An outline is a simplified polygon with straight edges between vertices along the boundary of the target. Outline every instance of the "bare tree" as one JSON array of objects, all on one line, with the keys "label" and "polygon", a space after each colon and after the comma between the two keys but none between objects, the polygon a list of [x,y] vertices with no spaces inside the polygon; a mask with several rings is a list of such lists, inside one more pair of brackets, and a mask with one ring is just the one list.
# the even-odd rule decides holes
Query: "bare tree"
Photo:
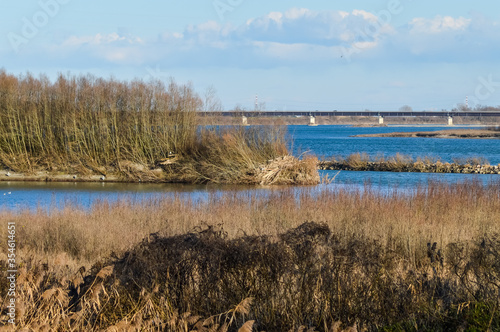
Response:
[{"label": "bare tree", "polygon": [[472,110],[470,107],[465,104],[461,103],[457,105],[457,110],[460,112],[468,112]]},{"label": "bare tree", "polygon": [[400,113],[401,112],[413,112],[413,108],[412,107],[408,105],[405,105],[399,108]]},{"label": "bare tree", "polygon": [[213,85],[212,85],[207,88],[205,93],[204,110],[206,112],[218,112],[223,110],[222,104],[218,96],[217,95],[217,91]]}]

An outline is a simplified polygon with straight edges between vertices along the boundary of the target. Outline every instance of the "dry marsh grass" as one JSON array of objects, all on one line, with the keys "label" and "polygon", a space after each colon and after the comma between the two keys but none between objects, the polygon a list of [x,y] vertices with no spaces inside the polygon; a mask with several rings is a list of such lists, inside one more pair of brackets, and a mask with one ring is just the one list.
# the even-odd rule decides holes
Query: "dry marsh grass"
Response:
[{"label": "dry marsh grass", "polygon": [[333,157],[329,160],[320,161],[317,166],[321,169],[334,170],[372,171],[409,172],[445,173],[486,174],[500,174],[500,165],[490,165],[490,163],[486,158],[482,157],[454,158],[452,162],[441,161],[439,158],[431,156],[420,156],[415,159],[411,156],[398,153],[392,156],[387,157],[383,155],[370,156],[366,153],[355,153],[346,157],[340,156]]},{"label": "dry marsh grass", "polygon": [[[499,300],[500,282],[500,188],[498,184],[483,185],[478,183],[448,184],[431,183],[411,193],[397,192],[382,194],[367,187],[363,192],[334,188],[319,192],[312,190],[274,189],[264,196],[253,193],[234,193],[198,201],[172,197],[145,201],[101,202],[88,211],[71,208],[49,213],[41,211],[0,212],[0,220],[16,221],[20,264],[18,282],[19,288],[18,327],[34,330],[53,329],[62,331],[99,330],[235,331],[239,329],[274,331],[338,331],[345,329],[401,331],[406,330],[495,330],[500,328]],[[0,295],[5,296],[7,283],[4,279],[0,284]],[[6,230],[3,226],[1,237],[6,238]]]}]

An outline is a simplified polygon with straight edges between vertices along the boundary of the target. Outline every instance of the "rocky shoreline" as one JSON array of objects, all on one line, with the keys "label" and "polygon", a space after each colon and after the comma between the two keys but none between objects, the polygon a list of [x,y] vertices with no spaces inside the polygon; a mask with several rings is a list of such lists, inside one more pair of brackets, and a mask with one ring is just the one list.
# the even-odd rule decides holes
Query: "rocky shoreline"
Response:
[{"label": "rocky shoreline", "polygon": [[465,139],[500,139],[500,132],[491,130],[479,129],[453,129],[449,130],[430,131],[412,132],[397,132],[377,134],[367,134],[355,135],[352,137],[393,137],[430,138],[442,138]]},{"label": "rocky shoreline", "polygon": [[321,170],[335,170],[358,171],[400,172],[427,173],[450,173],[473,174],[500,174],[500,165],[477,165],[449,163],[436,162],[434,163],[425,163],[420,161],[409,163],[381,162],[362,162],[354,164],[344,161],[323,161],[318,164],[318,168]]}]

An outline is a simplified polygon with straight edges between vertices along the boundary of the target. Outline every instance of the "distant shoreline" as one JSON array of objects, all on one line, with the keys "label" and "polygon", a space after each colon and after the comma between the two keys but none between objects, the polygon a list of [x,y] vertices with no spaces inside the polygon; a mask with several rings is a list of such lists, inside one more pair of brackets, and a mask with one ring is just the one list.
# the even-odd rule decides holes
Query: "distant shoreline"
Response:
[{"label": "distant shoreline", "polygon": [[[320,126],[325,125],[351,125],[357,127],[389,127],[393,126],[424,127],[447,127],[448,123],[446,119],[441,117],[390,117],[384,118],[384,124],[380,125],[377,117],[355,116],[318,116],[315,123]],[[308,116],[292,117],[294,116],[277,116],[273,117],[251,117],[247,118],[247,125],[309,125],[310,120]],[[494,126],[500,124],[500,117],[494,117],[482,118],[476,117],[472,118],[468,117],[455,117],[453,120],[455,126],[479,127]],[[239,125],[243,122],[241,117],[212,116],[210,117],[197,117],[202,125]]]},{"label": "distant shoreline", "polygon": [[460,139],[500,139],[500,132],[491,130],[481,129],[451,129],[447,130],[431,131],[409,132],[395,132],[391,133],[369,134],[354,135],[351,137],[396,137],[403,138],[401,137],[418,138],[437,138]]}]

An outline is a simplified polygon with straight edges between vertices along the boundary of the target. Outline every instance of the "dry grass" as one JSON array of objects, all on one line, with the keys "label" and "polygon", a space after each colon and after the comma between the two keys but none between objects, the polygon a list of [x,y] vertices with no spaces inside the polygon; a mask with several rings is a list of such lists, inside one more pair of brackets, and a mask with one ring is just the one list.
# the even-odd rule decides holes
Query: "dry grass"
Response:
[{"label": "dry grass", "polygon": [[416,172],[439,173],[449,173],[500,174],[500,165],[490,165],[490,163],[486,158],[482,157],[454,158],[452,163],[447,162],[443,162],[438,158],[429,156],[419,157],[416,160],[411,156],[398,153],[394,156],[386,157],[382,155],[378,155],[373,157],[365,153],[356,153],[345,157],[340,156],[334,157],[330,160],[320,161],[318,164],[319,169],[336,170],[373,171],[396,172]]},{"label": "dry grass", "polygon": [[[249,328],[251,320],[259,330],[279,331],[284,329],[303,330],[313,326],[324,332],[341,320],[344,328],[355,325],[373,330],[385,327],[395,330],[440,329],[447,324],[456,328],[498,328],[500,323],[498,305],[500,244],[498,239],[500,214],[500,189],[498,183],[487,186],[474,183],[448,185],[432,183],[412,193],[379,194],[368,187],[362,192],[333,189],[320,192],[302,190],[299,195],[292,189],[274,189],[265,197],[252,193],[238,193],[210,197],[207,202],[172,198],[153,199],[146,202],[123,201],[115,203],[101,202],[88,211],[69,208],[49,214],[42,211],[1,212],[0,220],[16,221],[20,264],[18,325],[40,330],[43,326],[67,330],[88,330],[130,328],[141,326],[145,329],[192,330]],[[0,292],[5,297],[6,283],[2,282]],[[6,238],[6,227],[2,227],[2,238]],[[78,270],[83,264],[90,271]]]},{"label": "dry grass", "polygon": [[387,242],[393,239],[406,239],[408,257],[412,257],[413,249],[431,241],[436,241],[444,245],[453,242],[468,240],[490,231],[497,231],[497,222],[500,218],[499,184],[484,185],[470,182],[461,184],[446,184],[432,183],[411,193],[394,191],[390,194],[380,194],[367,187],[364,192],[333,187],[318,192],[315,188],[301,188],[299,195],[294,188],[281,188],[269,189],[263,196],[255,191],[245,192],[229,192],[222,196],[215,194],[208,197],[207,201],[168,196],[144,201],[124,200],[112,203],[105,201],[97,202],[89,212],[70,206],[60,211],[54,210],[49,213],[44,210],[35,211],[1,212],[0,219],[17,221],[19,236],[24,240],[19,244],[24,248],[50,254],[65,253],[78,259],[102,259],[114,251],[118,252],[128,249],[130,245],[138,242],[150,233],[160,232],[162,236],[171,236],[185,233],[202,224],[214,225],[222,223],[230,238],[243,234],[254,235],[275,235],[300,225],[305,221],[325,222],[333,231],[347,234],[354,233]]}]

